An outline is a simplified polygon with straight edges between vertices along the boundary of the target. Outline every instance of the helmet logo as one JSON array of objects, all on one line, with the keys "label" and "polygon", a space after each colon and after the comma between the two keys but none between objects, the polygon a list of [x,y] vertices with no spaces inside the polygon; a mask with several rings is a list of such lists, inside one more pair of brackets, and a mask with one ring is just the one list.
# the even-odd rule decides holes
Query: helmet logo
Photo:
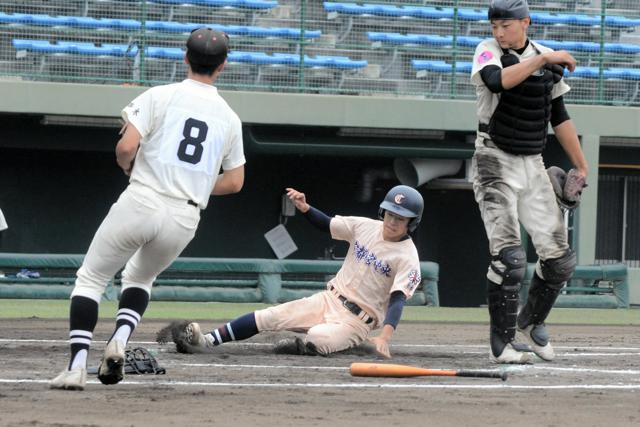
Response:
[{"label": "helmet logo", "polygon": [[397,204],[402,204],[404,199],[407,198],[402,194],[396,194],[394,198],[394,202]]}]

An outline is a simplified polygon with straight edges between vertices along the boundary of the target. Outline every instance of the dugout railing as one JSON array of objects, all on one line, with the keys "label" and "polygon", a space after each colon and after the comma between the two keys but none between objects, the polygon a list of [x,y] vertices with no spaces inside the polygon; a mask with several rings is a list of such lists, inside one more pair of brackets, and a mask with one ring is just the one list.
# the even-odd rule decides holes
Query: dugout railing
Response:
[{"label": "dugout railing", "polygon": [[[327,281],[337,273],[343,262],[330,260],[291,260],[212,258],[191,258],[183,257],[178,259],[158,277],[152,289],[152,300],[173,301],[199,301],[280,303],[304,297],[325,289]],[[0,269],[4,277],[0,277],[0,298],[31,299],[69,299],[75,280],[75,273],[80,266],[84,256],[79,254],[34,254],[0,253]],[[421,283],[408,304],[415,305],[439,306],[438,283],[439,265],[433,262],[421,262]],[[119,273],[106,289],[104,297],[112,300],[117,299],[120,286]]]},{"label": "dugout railing", "polygon": [[[581,265],[577,267],[573,277],[562,289],[554,307],[575,308],[630,308],[629,289],[626,264],[618,263],[619,264],[595,265]],[[523,305],[527,299],[531,279],[535,270],[535,264],[529,264],[525,278],[520,293],[520,301]]]}]

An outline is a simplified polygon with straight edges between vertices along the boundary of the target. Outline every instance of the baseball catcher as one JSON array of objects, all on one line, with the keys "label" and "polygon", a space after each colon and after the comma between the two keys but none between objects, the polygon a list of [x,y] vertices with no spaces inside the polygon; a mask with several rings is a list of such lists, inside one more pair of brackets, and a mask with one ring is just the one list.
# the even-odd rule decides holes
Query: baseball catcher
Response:
[{"label": "baseball catcher", "polygon": [[[518,350],[513,344],[517,328],[535,353],[544,360],[551,361],[555,356],[545,322],[562,287],[572,276],[576,266],[576,256],[569,246],[561,207],[571,209],[577,206],[586,183],[588,168],[574,125],[564,105],[563,97],[570,89],[563,78],[564,68],[574,70],[577,62],[567,51],[554,51],[529,39],[526,32],[531,22],[527,0],[492,0],[488,12],[494,38],[482,41],[475,50],[471,79],[476,87],[478,127],[473,164],[473,188],[487,234],[491,259],[487,274],[487,289],[490,320],[490,358],[497,363],[528,363],[532,361],[529,354]],[[555,136],[575,168],[568,174],[552,167],[547,174],[541,154],[546,144],[549,124],[553,127]],[[538,257],[526,304],[518,314],[519,290],[527,269],[527,258],[520,234],[520,224],[530,235]]]}]

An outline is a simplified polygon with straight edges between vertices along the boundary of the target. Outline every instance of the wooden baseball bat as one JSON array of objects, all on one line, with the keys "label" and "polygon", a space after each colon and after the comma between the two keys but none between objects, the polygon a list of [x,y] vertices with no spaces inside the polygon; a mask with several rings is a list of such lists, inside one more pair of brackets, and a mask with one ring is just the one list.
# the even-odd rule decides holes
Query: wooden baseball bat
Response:
[{"label": "wooden baseball bat", "polygon": [[506,382],[507,376],[507,371],[501,371],[456,370],[438,369],[429,369],[408,365],[373,363],[352,363],[350,369],[351,376],[388,377],[404,377],[427,376],[449,376],[468,377],[491,378],[499,378]]}]

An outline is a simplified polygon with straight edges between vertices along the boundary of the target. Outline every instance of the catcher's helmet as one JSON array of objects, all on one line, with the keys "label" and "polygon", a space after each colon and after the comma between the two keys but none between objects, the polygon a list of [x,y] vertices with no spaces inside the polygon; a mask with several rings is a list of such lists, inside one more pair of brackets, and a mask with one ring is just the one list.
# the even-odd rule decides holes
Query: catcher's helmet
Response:
[{"label": "catcher's helmet", "polygon": [[186,43],[187,49],[187,57],[190,62],[196,63],[201,65],[216,66],[222,64],[227,57],[229,46],[229,39],[228,35],[222,32],[210,29],[210,28],[203,27],[193,30]]},{"label": "catcher's helmet", "polygon": [[420,223],[424,206],[424,202],[420,193],[413,188],[405,185],[399,185],[392,188],[386,195],[380,206],[378,215],[380,219],[384,219],[384,212],[388,210],[393,213],[403,217],[410,218],[408,226],[408,231],[413,232]]},{"label": "catcher's helmet", "polygon": [[529,8],[526,0],[492,0],[488,10],[488,20],[506,20],[523,19],[529,17]]}]

